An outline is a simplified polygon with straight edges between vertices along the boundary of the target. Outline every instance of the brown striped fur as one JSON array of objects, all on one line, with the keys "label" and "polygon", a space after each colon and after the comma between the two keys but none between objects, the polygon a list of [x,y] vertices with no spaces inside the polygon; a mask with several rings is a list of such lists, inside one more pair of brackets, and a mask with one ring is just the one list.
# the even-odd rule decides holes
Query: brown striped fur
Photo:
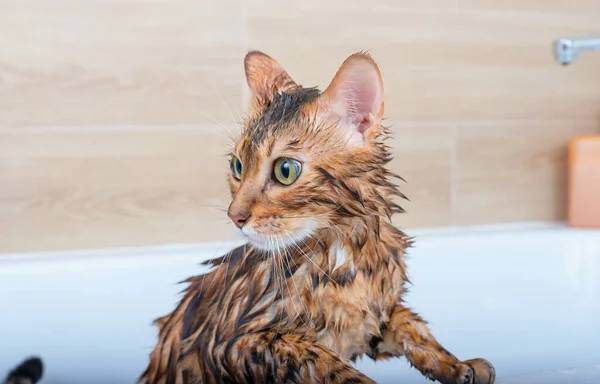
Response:
[{"label": "brown striped fur", "polygon": [[[391,154],[385,142],[390,132],[383,124],[383,87],[378,67],[368,54],[360,53],[350,56],[343,64],[328,88],[323,92],[297,85],[275,60],[260,52],[251,52],[246,56],[245,67],[253,102],[242,133],[231,152],[244,164],[241,179],[229,176],[232,198],[229,214],[249,240],[247,244],[207,263],[213,267],[209,273],[190,278],[183,299],[171,313],[157,320],[159,339],[140,382],[156,384],[207,383],[373,383],[350,364],[355,357],[366,355],[376,360],[403,356],[427,378],[445,383],[492,384],[495,376],[492,365],[482,359],[461,362],[436,341],[421,318],[405,306],[402,297],[408,282],[404,254],[412,241],[391,223],[392,214],[403,211],[392,199],[402,196],[393,180],[399,178],[386,169]],[[302,165],[300,176],[292,185],[282,185],[273,177],[273,163],[280,157],[297,159]]]}]

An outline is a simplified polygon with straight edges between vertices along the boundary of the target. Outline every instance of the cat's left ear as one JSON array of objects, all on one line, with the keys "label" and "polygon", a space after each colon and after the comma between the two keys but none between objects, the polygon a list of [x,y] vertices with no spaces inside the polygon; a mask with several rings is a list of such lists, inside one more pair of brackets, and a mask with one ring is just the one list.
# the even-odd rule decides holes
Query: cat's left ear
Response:
[{"label": "cat's left ear", "polygon": [[378,135],[378,131],[382,121],[384,109],[384,92],[382,78],[377,65],[369,54],[363,53],[357,53],[347,58],[341,66],[331,83],[320,97],[320,105],[329,116],[339,120],[338,126],[342,129],[347,130],[350,138],[350,144],[362,147],[368,146],[370,137]]},{"label": "cat's left ear", "polygon": [[244,62],[245,72],[248,85],[252,93],[254,103],[259,106],[263,105],[272,100],[275,93],[280,93],[298,86],[286,71],[276,61],[266,54],[259,51],[251,51],[246,56]]}]

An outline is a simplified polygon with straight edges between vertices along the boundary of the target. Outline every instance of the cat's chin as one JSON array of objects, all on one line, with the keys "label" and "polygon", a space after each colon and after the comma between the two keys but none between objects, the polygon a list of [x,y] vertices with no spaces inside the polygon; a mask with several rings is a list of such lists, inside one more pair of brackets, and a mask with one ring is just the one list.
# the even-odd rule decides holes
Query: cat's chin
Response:
[{"label": "cat's chin", "polygon": [[258,250],[269,252],[275,252],[280,251],[287,248],[297,246],[297,242],[292,239],[288,237],[283,237],[276,235],[268,235],[268,236],[256,234],[248,235],[245,234],[245,236],[248,241],[249,245]]},{"label": "cat's chin", "polygon": [[316,223],[311,220],[305,222],[302,226],[295,234],[287,231],[282,233],[259,233],[249,226],[244,226],[241,231],[244,236],[248,241],[249,245],[258,250],[269,252],[277,252],[277,251],[289,248],[297,248],[309,237],[313,234],[316,228]]}]

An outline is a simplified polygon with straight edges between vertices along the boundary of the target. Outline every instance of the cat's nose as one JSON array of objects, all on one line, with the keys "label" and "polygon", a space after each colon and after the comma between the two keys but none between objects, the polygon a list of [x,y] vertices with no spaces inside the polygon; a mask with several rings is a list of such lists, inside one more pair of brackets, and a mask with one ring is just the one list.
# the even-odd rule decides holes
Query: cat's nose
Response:
[{"label": "cat's nose", "polygon": [[247,215],[241,212],[233,213],[229,211],[228,210],[228,215],[229,217],[236,226],[241,229],[245,223],[246,223],[249,218],[249,215]]}]

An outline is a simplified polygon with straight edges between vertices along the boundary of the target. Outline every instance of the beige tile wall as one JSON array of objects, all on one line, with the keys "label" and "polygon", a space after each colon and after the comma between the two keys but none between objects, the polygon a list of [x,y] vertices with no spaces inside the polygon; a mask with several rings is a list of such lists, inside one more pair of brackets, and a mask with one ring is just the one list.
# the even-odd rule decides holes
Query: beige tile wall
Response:
[{"label": "beige tile wall", "polygon": [[600,34],[600,3],[596,0],[428,0],[338,1],[148,0],[7,0],[0,2],[0,252],[8,252],[145,245],[164,243],[234,239],[222,209],[227,206],[225,142],[242,114],[246,92],[241,61],[247,49],[261,49],[279,60],[301,84],[326,86],[345,56],[360,49],[369,49],[382,68],[386,88],[388,120],[395,129],[393,168],[407,179],[408,213],[397,218],[398,225],[407,228],[537,220],[562,220],[565,214],[567,140],[578,133],[600,132],[600,53],[583,55],[572,67],[561,68],[551,59],[551,41],[558,37]]}]

